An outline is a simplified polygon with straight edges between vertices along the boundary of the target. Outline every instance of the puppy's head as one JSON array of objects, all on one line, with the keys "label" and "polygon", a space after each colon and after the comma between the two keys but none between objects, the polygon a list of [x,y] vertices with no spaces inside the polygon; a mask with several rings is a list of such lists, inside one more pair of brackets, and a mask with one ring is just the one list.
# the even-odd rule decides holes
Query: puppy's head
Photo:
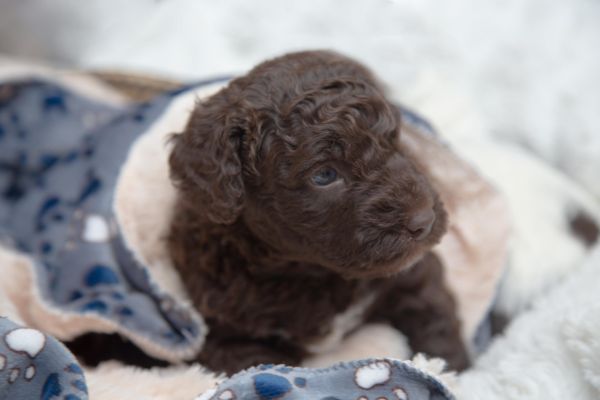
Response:
[{"label": "puppy's head", "polygon": [[396,109],[388,103],[371,73],[358,63],[337,54],[328,52],[304,52],[287,55],[264,63],[196,107],[185,131],[174,137],[174,146],[170,159],[171,175],[179,190],[182,206],[190,208],[197,216],[222,225],[243,221],[253,234],[281,257],[293,261],[316,263],[351,278],[377,277],[393,274],[412,264],[440,239],[446,227],[446,215],[438,197],[416,163],[400,144],[400,116]]}]

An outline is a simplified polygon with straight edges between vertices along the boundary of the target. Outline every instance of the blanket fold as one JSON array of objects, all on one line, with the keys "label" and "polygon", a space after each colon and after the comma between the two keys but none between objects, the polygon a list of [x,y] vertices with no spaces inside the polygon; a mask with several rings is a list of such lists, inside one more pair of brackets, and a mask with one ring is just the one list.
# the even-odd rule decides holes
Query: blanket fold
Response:
[{"label": "blanket fold", "polygon": [[4,317],[0,317],[0,345],[0,399],[7,399],[48,400],[58,398],[69,400],[87,400],[88,394],[83,371],[71,353],[56,339],[35,329],[23,327]]},{"label": "blanket fold", "polygon": [[201,345],[205,332],[201,317],[189,308],[180,307],[151,280],[144,267],[137,263],[122,237],[112,209],[114,190],[121,166],[127,157],[130,146],[156,114],[162,111],[171,97],[166,95],[151,103],[120,109],[79,96],[51,83],[36,81],[11,85],[12,98],[0,110],[0,120],[5,128],[0,153],[0,182],[4,195],[4,230],[17,249],[31,255],[40,293],[48,305],[73,318],[88,316],[106,329],[119,332],[145,348],[148,353],[172,361],[191,357]]}]

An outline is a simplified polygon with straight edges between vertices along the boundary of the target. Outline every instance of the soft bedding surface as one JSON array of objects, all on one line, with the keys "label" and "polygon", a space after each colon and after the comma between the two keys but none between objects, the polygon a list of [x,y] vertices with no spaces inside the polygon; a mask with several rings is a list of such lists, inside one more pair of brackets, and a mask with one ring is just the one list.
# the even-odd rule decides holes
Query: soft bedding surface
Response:
[{"label": "soft bedding surface", "polygon": [[[205,330],[201,318],[189,306],[179,278],[170,267],[162,239],[167,230],[174,193],[168,182],[165,141],[168,134],[182,129],[194,101],[216,91],[223,82],[208,82],[165,94],[143,104],[128,103],[94,80],[59,80],[57,71],[35,71],[11,67],[11,75],[0,84],[0,181],[3,197],[0,208],[3,246],[0,250],[0,266],[6,279],[0,282],[0,312],[16,323],[5,320],[6,330],[34,328],[32,336],[68,340],[87,332],[120,333],[151,356],[175,362],[190,358],[200,348]],[[406,128],[403,141],[432,162],[428,171],[441,193],[452,217],[450,231],[436,251],[446,260],[448,283],[457,297],[463,322],[463,334],[474,354],[485,349],[488,336],[484,322],[491,307],[512,318],[530,307],[534,299],[569,275],[577,275],[591,245],[572,232],[569,225],[575,215],[583,215],[592,222],[600,216],[596,201],[570,180],[529,155],[506,146],[484,141],[452,142],[452,149],[431,134],[431,127],[423,118],[405,109]],[[497,359],[513,365],[512,351],[520,337],[535,337],[535,315],[545,312],[540,305],[519,317],[527,321],[511,325],[504,340],[496,340],[471,372],[450,381],[438,364],[421,358],[409,363],[383,357],[409,358],[410,354],[400,334],[387,327],[365,327],[349,337],[337,336],[332,349],[305,362],[314,368],[363,357],[367,360],[322,370],[280,370],[268,372],[249,371],[225,381],[202,398],[216,398],[229,391],[259,399],[275,392],[290,399],[367,394],[372,387],[350,386],[344,374],[369,366],[367,376],[387,376],[388,394],[402,398],[401,387],[412,399],[452,397],[451,391],[465,398],[492,388],[499,394],[513,393],[519,377],[493,372]],[[88,372],[92,400],[118,391],[135,396],[145,392],[149,398],[171,398],[167,387],[178,387],[176,398],[193,398],[222,379],[196,367],[138,372],[131,368],[112,364]],[[590,326],[572,323],[568,338],[571,347],[552,348],[560,363],[577,355],[584,380],[566,380],[564,384],[588,395],[597,382],[593,360],[595,345],[588,333]],[[313,375],[334,389],[307,393],[294,382],[297,377],[308,379]],[[17,367],[15,362],[0,370],[9,379],[16,367],[23,375],[14,382],[26,385],[27,367]],[[74,360],[60,344],[50,368],[60,368],[62,360]],[[540,199],[540,193],[557,193],[544,207],[531,207],[531,199]],[[548,316],[548,338],[559,333],[561,320]],[[504,160],[523,176],[516,179],[494,160]],[[522,365],[534,365],[534,353],[523,350]],[[533,394],[544,375],[534,375],[529,389]],[[0,389],[0,395],[8,396],[19,387],[8,385]],[[126,390],[124,376],[143,384]],[[41,370],[35,391],[45,393]],[[573,296],[568,303],[581,308],[580,297]],[[480,173],[456,155],[456,151],[475,165]],[[67,385],[59,385],[61,396],[68,396]],[[56,379],[70,379],[63,369]],[[582,292],[594,296],[586,285],[581,285]],[[560,248],[547,247],[547,243],[561,243]],[[500,291],[495,290],[501,276],[503,280]],[[267,391],[256,391],[257,384]]]}]

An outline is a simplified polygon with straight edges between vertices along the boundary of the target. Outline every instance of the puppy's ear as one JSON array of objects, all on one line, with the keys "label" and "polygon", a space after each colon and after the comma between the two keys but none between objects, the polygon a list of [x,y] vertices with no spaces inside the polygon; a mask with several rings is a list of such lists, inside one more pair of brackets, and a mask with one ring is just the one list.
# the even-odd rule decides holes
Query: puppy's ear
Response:
[{"label": "puppy's ear", "polygon": [[240,116],[241,110],[228,100],[231,95],[229,87],[216,94],[204,102],[198,103],[192,114],[185,131],[172,137],[173,148],[169,160],[171,178],[179,192],[183,205],[206,217],[213,222],[221,224],[232,224],[241,213],[244,203],[244,185],[242,177],[242,168],[239,152],[246,125],[245,119]]}]

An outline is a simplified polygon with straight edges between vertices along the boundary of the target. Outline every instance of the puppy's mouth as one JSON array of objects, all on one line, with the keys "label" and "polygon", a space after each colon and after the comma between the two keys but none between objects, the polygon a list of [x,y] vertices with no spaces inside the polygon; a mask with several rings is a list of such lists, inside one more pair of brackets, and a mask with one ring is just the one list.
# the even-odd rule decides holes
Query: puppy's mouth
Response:
[{"label": "puppy's mouth", "polygon": [[389,277],[403,272],[414,266],[429,251],[442,239],[447,227],[447,215],[441,202],[436,201],[434,207],[436,218],[430,231],[427,235],[422,236],[417,239],[409,237],[404,239],[396,251],[390,251],[387,256],[380,259],[371,260],[345,269],[346,276],[356,279],[369,279]]}]

